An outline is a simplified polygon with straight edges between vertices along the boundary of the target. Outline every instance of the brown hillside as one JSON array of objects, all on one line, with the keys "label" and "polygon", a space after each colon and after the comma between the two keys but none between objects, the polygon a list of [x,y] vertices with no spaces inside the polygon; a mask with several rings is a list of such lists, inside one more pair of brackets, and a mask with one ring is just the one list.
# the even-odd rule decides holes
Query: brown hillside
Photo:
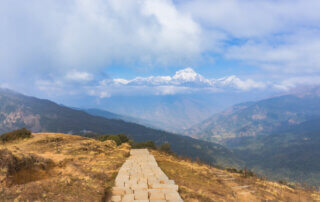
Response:
[{"label": "brown hillside", "polygon": [[157,151],[152,151],[159,165],[169,178],[174,180],[179,186],[179,191],[185,202],[202,201],[206,202],[215,201],[282,201],[320,201],[320,193],[311,190],[307,190],[300,188],[295,188],[275,182],[268,181],[254,176],[249,176],[245,177],[244,174],[237,173],[233,173],[223,170],[211,167],[205,164],[198,163],[176,157]]},{"label": "brown hillside", "polygon": [[118,170],[128,155],[130,147],[125,144],[117,148],[115,142],[109,140],[102,142],[87,138],[76,136],[63,134],[41,133],[33,134],[31,138],[19,140],[7,143],[0,143],[0,199],[7,201],[12,201],[16,199],[23,201],[33,201],[37,200],[44,201],[100,201],[107,197],[108,191],[112,186]]},{"label": "brown hillside", "polygon": [[[64,134],[44,133],[34,133],[29,138],[13,140],[5,143],[0,143],[0,201],[39,201],[105,201],[119,169],[129,154],[130,146],[126,144],[117,147],[115,142],[109,140],[102,142],[88,138]],[[184,201],[264,201],[268,200],[277,201],[320,201],[320,193],[300,188],[293,188],[286,185],[268,181],[254,177],[244,177],[243,174],[229,172],[224,170],[213,168],[207,165],[183,159],[161,152],[152,150],[151,152],[164,172],[179,185],[179,192]]]}]

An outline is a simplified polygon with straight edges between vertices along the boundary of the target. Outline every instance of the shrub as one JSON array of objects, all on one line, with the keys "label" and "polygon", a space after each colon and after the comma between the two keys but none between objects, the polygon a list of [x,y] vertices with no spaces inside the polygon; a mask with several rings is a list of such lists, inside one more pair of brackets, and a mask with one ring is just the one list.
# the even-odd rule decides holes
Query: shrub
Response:
[{"label": "shrub", "polygon": [[118,134],[117,136],[119,137],[122,143],[128,142],[129,140],[129,138],[124,134]]},{"label": "shrub", "polygon": [[152,141],[145,141],[147,142],[142,142],[134,143],[132,144],[132,148],[141,149],[139,148],[144,148],[157,149],[157,148],[154,142]]},{"label": "shrub", "polygon": [[98,137],[98,140],[102,141],[111,140],[115,141],[117,145],[120,145],[121,143],[121,141],[119,137],[114,135],[102,135]]},{"label": "shrub", "polygon": [[165,143],[161,145],[160,148],[161,151],[171,154],[172,153],[170,144],[169,143]]},{"label": "shrub", "polygon": [[108,140],[112,140],[116,142],[117,146],[121,145],[122,144],[121,140],[118,136],[114,135],[110,135],[108,138]]},{"label": "shrub", "polygon": [[286,180],[284,180],[282,179],[278,181],[280,184],[287,185],[288,184]]},{"label": "shrub", "polygon": [[101,135],[96,138],[100,141],[104,141],[109,139],[108,138],[112,135]]},{"label": "shrub", "polygon": [[3,142],[7,142],[15,140],[20,139],[30,138],[31,136],[31,131],[28,130],[24,128],[22,129],[14,130],[14,131],[2,134],[0,137],[0,140]]},{"label": "shrub", "polygon": [[122,134],[117,134],[119,135],[102,135],[98,137],[98,140],[103,141],[108,140],[112,140],[116,142],[117,146],[121,145],[121,144],[129,141],[129,139],[126,135]]},{"label": "shrub", "polygon": [[243,173],[243,171],[241,170],[239,170],[235,168],[229,168],[225,169],[229,172],[234,173]]},{"label": "shrub", "polygon": [[246,177],[244,178],[249,177],[253,177],[257,175],[253,172],[254,171],[249,170],[246,168],[243,170],[243,177]]}]

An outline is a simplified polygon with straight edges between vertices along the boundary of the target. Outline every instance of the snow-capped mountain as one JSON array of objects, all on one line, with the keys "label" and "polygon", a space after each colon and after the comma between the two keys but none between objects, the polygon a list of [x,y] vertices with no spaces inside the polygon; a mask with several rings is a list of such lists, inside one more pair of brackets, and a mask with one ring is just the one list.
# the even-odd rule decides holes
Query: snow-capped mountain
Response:
[{"label": "snow-capped mountain", "polygon": [[[141,77],[137,77],[131,80],[128,80],[120,78],[113,79],[111,83],[120,86],[122,85],[127,86],[167,86],[184,87],[188,87],[190,90],[195,88],[199,90],[203,88],[208,89],[215,89],[222,90],[225,88],[239,90],[247,90],[254,89],[263,88],[267,85],[261,82],[257,82],[251,79],[243,80],[234,75],[216,79],[212,79],[206,78],[200,74],[194,71],[192,68],[189,67],[178,71],[172,76],[157,76]],[[110,84],[110,80],[108,83]]]}]

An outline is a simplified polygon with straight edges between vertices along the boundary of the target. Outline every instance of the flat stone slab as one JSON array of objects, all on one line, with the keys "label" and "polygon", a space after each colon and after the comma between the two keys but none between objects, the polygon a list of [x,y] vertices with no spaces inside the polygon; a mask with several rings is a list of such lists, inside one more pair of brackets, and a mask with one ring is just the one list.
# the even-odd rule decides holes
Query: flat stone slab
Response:
[{"label": "flat stone slab", "polygon": [[178,192],[178,187],[173,180],[170,180],[160,168],[157,163],[153,155],[151,155],[147,149],[131,149],[130,156],[121,167],[115,180],[115,187],[112,188],[112,193],[111,202],[134,202],[152,202],[150,201],[159,202],[178,202],[183,201],[181,197]]}]

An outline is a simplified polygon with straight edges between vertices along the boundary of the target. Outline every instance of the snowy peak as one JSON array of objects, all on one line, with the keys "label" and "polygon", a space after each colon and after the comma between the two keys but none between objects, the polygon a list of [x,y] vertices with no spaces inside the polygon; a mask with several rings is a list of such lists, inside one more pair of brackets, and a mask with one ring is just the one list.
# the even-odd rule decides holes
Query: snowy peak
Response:
[{"label": "snowy peak", "polygon": [[265,83],[255,81],[250,79],[243,80],[234,75],[216,79],[212,78],[206,78],[189,67],[178,71],[172,76],[158,76],[138,77],[128,80],[120,78],[105,80],[100,87],[103,89],[106,88],[130,88],[133,90],[141,89],[145,92],[151,92],[155,94],[169,94],[195,92],[195,91],[206,90],[220,91],[227,90],[236,90],[245,91],[255,89],[262,89],[266,87]]}]

